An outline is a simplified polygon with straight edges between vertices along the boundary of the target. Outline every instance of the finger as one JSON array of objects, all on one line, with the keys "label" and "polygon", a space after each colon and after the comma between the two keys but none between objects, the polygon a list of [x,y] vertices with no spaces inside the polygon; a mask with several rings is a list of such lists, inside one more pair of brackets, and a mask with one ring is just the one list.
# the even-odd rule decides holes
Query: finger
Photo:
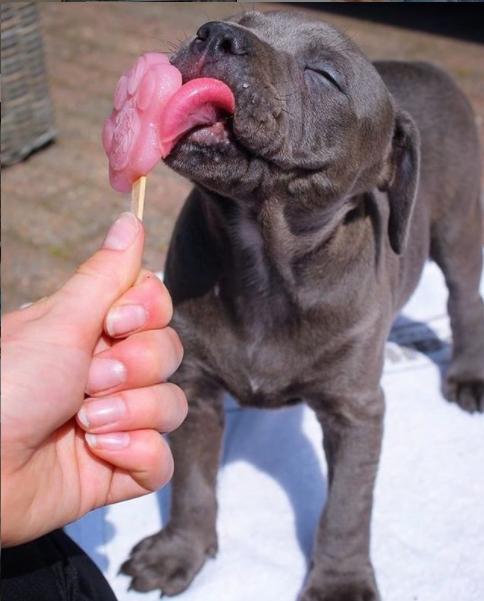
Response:
[{"label": "finger", "polygon": [[48,299],[51,316],[55,323],[63,322],[65,330],[65,337],[78,347],[91,353],[101,334],[105,315],[114,302],[133,285],[138,275],[141,265],[144,240],[144,231],[141,222],[129,212],[122,214],[109,230],[100,250],[79,267],[74,276],[60,289]]},{"label": "finger", "polygon": [[113,339],[105,334],[103,333],[100,337],[93,350],[93,355],[96,355],[100,353],[113,346]]},{"label": "finger", "polygon": [[137,333],[121,341],[94,357],[91,362],[86,389],[86,393],[90,396],[104,396],[113,392],[151,386],[161,383],[170,377],[180,365],[183,355],[183,350],[178,336],[174,330],[168,327],[161,330]]},{"label": "finger", "polygon": [[173,459],[169,446],[159,433],[150,429],[127,432],[113,432],[105,434],[98,434],[86,433],[85,438],[91,453],[121,470],[121,476],[113,477],[107,503],[112,503],[124,500],[148,492],[156,490],[164,485],[171,479],[173,472]]},{"label": "finger", "polygon": [[86,431],[93,433],[105,433],[113,431],[121,431],[145,429],[152,429],[163,433],[170,432],[179,427],[187,415],[188,407],[186,398],[182,390],[173,383],[164,383],[152,387],[129,390],[120,393],[114,396],[87,399],[77,416],[78,425]]},{"label": "finger", "polygon": [[135,284],[116,301],[107,314],[104,324],[104,330],[110,337],[121,337],[137,331],[144,331],[162,328],[168,325],[172,317],[173,308],[171,298],[164,284],[151,272],[142,269]]}]

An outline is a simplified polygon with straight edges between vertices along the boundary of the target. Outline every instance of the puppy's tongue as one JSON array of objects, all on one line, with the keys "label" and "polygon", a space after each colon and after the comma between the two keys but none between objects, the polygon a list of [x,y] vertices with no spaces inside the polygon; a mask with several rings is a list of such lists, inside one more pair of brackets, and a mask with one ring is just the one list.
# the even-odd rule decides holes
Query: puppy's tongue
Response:
[{"label": "puppy's tongue", "polygon": [[198,78],[185,83],[170,99],[161,114],[159,126],[160,144],[162,158],[168,156],[172,149],[180,138],[195,127],[203,125],[209,126],[215,124],[228,114],[233,114],[235,107],[235,102],[233,94],[229,87],[221,81],[210,78]]},{"label": "puppy's tongue", "polygon": [[227,114],[233,114],[235,103],[231,90],[223,82],[209,78],[195,79],[182,86],[182,76],[179,70],[170,64],[167,57],[158,53],[147,53],[138,59],[133,67],[120,78],[116,88],[112,113],[105,122],[103,130],[103,145],[109,160],[110,183],[114,189],[120,192],[129,192],[138,178],[149,173],[161,158],[165,158],[183,135],[196,126],[215,124]]}]

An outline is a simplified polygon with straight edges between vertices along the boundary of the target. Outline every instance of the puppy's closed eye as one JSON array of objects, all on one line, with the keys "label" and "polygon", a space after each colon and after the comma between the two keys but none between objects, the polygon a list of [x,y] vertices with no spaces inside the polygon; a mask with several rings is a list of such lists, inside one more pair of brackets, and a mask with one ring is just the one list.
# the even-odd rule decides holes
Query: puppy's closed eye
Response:
[{"label": "puppy's closed eye", "polygon": [[305,74],[313,75],[320,78],[325,80],[342,93],[345,93],[341,79],[337,73],[333,69],[325,67],[313,66],[305,66]]}]

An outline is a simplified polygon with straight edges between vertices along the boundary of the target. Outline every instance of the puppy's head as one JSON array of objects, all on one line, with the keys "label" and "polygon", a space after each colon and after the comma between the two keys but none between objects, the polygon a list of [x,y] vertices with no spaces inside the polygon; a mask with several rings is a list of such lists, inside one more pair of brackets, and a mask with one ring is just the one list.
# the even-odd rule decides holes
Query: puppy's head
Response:
[{"label": "puppy's head", "polygon": [[166,161],[172,168],[218,194],[250,204],[255,209],[267,198],[274,197],[284,204],[285,213],[301,231],[318,226],[314,215],[341,215],[353,209],[351,199],[376,187],[387,190],[394,221],[389,224],[392,247],[399,253],[403,248],[417,180],[418,154],[417,132],[409,116],[399,113],[389,92],[374,67],[347,36],[330,25],[311,19],[299,12],[248,12],[221,22],[215,21],[204,24],[181,48],[171,62],[181,71],[184,82],[200,77],[211,77],[226,82],[235,96],[235,113],[217,123],[190,131],[179,141]]}]

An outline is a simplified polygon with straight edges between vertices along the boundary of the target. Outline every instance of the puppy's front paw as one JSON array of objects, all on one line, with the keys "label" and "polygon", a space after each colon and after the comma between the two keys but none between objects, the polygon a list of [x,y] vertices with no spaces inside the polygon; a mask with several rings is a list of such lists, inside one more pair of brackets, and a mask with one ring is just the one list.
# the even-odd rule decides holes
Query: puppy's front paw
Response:
[{"label": "puppy's front paw", "polygon": [[484,378],[475,377],[475,379],[466,377],[461,377],[454,375],[449,375],[446,382],[445,395],[447,399],[458,404],[464,410],[471,413],[478,412],[484,412]]},{"label": "puppy's front paw", "polygon": [[348,585],[335,586],[329,588],[311,586],[306,589],[301,596],[300,601],[380,601],[380,597],[376,588],[369,584],[346,584]]},{"label": "puppy's front paw", "polygon": [[184,533],[166,529],[161,532],[143,540],[133,548],[130,559],[125,562],[120,569],[122,573],[132,577],[130,588],[140,592],[145,592],[160,589],[163,595],[172,596],[183,592],[190,584],[205,562],[207,556],[214,556],[216,548],[207,549],[205,545],[194,536]]}]

